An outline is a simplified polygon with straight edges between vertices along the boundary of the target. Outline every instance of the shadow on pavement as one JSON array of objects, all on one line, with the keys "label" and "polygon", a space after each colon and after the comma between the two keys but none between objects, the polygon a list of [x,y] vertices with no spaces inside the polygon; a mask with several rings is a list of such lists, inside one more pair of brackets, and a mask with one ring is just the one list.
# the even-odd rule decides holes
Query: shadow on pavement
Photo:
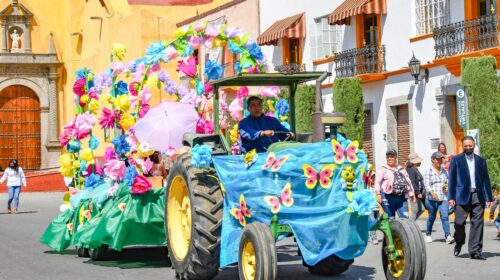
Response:
[{"label": "shadow on pavement", "polygon": [[166,247],[135,247],[133,248],[124,248],[121,252],[115,251],[111,251],[110,260],[106,261],[95,261],[89,260],[83,262],[86,263],[106,267],[117,267],[123,269],[148,268],[154,268],[169,267],[171,266]]},{"label": "shadow on pavement", "polygon": [[63,255],[75,255],[77,254],[77,250],[75,249],[68,249],[70,250],[65,250],[61,252],[53,251],[44,251],[45,254]]},{"label": "shadow on pavement", "polygon": [[38,211],[20,211],[17,213],[10,213],[4,212],[0,213],[0,215],[11,215],[26,214],[38,213]]}]

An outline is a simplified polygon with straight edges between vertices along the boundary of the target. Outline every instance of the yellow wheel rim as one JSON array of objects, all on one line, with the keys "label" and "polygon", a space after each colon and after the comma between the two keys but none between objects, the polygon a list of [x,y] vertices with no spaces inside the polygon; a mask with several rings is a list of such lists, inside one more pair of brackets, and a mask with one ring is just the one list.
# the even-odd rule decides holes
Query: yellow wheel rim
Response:
[{"label": "yellow wheel rim", "polygon": [[389,260],[388,267],[389,265],[389,270],[392,276],[396,278],[398,278],[402,276],[404,271],[405,262],[404,253],[404,246],[402,240],[397,236],[393,235],[393,239],[395,247],[396,252],[398,253],[399,257],[394,260]]},{"label": "yellow wheel rim", "polygon": [[186,256],[190,247],[191,235],[191,209],[189,191],[186,182],[182,176],[178,175],[173,178],[170,188],[167,207],[168,234],[170,246],[176,259],[179,260],[183,260]]},{"label": "yellow wheel rim", "polygon": [[250,240],[246,240],[243,248],[242,255],[242,264],[244,279],[249,280],[251,280],[255,278],[256,265],[256,260],[254,247],[251,241]]}]

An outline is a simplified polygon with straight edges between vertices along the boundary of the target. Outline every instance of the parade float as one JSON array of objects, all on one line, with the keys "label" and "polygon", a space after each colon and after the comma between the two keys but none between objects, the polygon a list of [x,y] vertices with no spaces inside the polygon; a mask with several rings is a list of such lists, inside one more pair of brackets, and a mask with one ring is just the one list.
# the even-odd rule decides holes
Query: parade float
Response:
[{"label": "parade float", "polygon": [[[179,279],[211,279],[225,266],[238,263],[239,279],[277,279],[276,241],[292,235],[297,242],[299,254],[311,273],[322,275],[334,275],[344,272],[366,249],[369,229],[379,229],[384,233],[382,260],[387,279],[423,279],[425,275],[425,245],[415,224],[405,219],[389,220],[385,214],[378,220],[369,217],[376,200],[367,187],[372,182],[367,157],[357,143],[332,132],[329,140],[312,143],[285,142],[272,144],[266,152],[241,154],[237,123],[245,116],[246,99],[251,92],[264,97],[270,113],[295,133],[295,92],[298,84],[319,79],[325,73],[305,72],[271,73],[259,46],[240,29],[221,24],[204,24],[177,30],[174,40],[153,43],[141,59],[123,63],[125,48],[117,44],[112,50],[110,67],[97,75],[85,68],[77,72],[77,80],[74,86],[76,117],[64,127],[60,138],[63,151],[60,160],[62,176],[73,178],[74,187],[70,188],[67,206],[61,206],[62,213],[50,224],[41,241],[59,252],[70,246],[78,246],[80,255],[85,256],[88,248],[93,259],[105,259],[109,249],[120,251],[126,245],[167,245],[170,259]],[[194,50],[200,46],[210,49],[225,46],[240,59],[234,64],[235,76],[224,77],[224,68],[216,61],[207,58],[202,68]],[[152,183],[151,177],[147,177],[153,165],[150,156],[155,150],[175,158],[165,185]],[[190,78],[189,86],[176,85],[161,66],[176,59],[178,64],[177,70]],[[148,104],[156,87],[166,91],[170,99],[153,108]],[[105,155],[102,163],[93,156],[99,145],[105,145]],[[94,133],[99,128],[104,139],[98,139]],[[261,87],[250,91],[249,87]],[[280,88],[288,88],[286,94]]]}]

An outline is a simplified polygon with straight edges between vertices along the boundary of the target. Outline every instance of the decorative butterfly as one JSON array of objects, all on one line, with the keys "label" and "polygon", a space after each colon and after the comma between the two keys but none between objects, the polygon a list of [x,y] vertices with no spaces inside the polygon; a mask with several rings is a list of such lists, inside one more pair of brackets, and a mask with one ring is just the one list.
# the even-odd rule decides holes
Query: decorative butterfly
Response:
[{"label": "decorative butterfly", "polygon": [[332,142],[333,149],[334,153],[335,153],[334,158],[335,163],[340,164],[338,165],[343,164],[346,159],[350,162],[354,164],[358,162],[358,158],[356,154],[358,152],[359,142],[357,141],[353,141],[349,144],[345,150],[343,148],[337,140],[334,139],[330,142]]},{"label": "decorative butterfly", "polygon": [[363,176],[363,183],[368,187],[372,187],[374,184],[374,172],[372,168],[369,169],[367,173],[364,167],[361,171],[361,172]]},{"label": "decorative butterfly", "polygon": [[287,160],[289,157],[289,155],[286,155],[278,159],[275,154],[276,153],[270,152],[268,155],[267,159],[266,157],[266,162],[263,166],[262,169],[266,169],[271,168],[269,169],[273,172],[278,171]]},{"label": "decorative butterfly", "polygon": [[243,159],[243,160],[247,166],[247,168],[248,168],[256,162],[258,158],[258,153],[257,155],[256,149],[254,149],[246,153]]},{"label": "decorative butterfly", "polygon": [[74,225],[73,223],[69,223],[66,225],[68,232],[69,230],[70,235],[74,234],[73,233]]},{"label": "decorative butterfly", "polygon": [[294,203],[294,200],[292,196],[291,185],[290,183],[287,183],[282,190],[281,193],[280,197],[272,196],[265,196],[264,199],[267,204],[271,206],[271,211],[274,215],[280,211],[282,205],[287,207],[291,207]]},{"label": "decorative butterfly", "polygon": [[242,194],[241,193],[239,204],[240,208],[232,208],[230,211],[231,215],[238,220],[241,226],[244,227],[246,226],[246,221],[245,217],[251,218],[251,214],[244,199],[244,195]]},{"label": "decorative butterfly", "polygon": [[323,167],[320,172],[316,171],[312,166],[308,164],[304,164],[302,168],[303,168],[304,174],[307,178],[305,184],[308,189],[314,189],[318,182],[319,182],[322,188],[326,189],[330,187],[332,183],[331,178],[333,175],[334,168],[334,164],[329,164]]},{"label": "decorative butterfly", "polygon": [[119,203],[117,206],[120,211],[123,212],[124,212],[126,204],[127,203]]}]

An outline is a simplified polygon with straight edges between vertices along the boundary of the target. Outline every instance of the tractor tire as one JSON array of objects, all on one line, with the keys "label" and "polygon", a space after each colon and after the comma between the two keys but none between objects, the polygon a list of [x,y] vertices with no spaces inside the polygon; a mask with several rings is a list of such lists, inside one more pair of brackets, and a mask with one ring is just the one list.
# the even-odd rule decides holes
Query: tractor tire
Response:
[{"label": "tractor tire", "polygon": [[[403,222],[407,223],[410,228],[413,232],[414,240],[416,244],[417,248],[417,252],[421,252],[421,255],[416,255],[415,268],[414,275],[415,273],[415,279],[420,280],[425,279],[427,259],[426,254],[426,248],[425,241],[422,234],[420,229],[417,224],[413,221],[406,219],[402,219],[402,223]],[[418,266],[421,270],[416,270]]]},{"label": "tractor tire", "polygon": [[276,251],[275,240],[268,225],[258,222],[254,222],[247,225],[242,232],[239,245],[239,260],[238,264],[239,278],[241,280],[273,280],[277,279],[277,255]]},{"label": "tractor tire", "polygon": [[78,247],[77,248],[77,253],[78,257],[87,258],[89,258],[90,257],[89,250],[88,248]]},{"label": "tractor tire", "polygon": [[220,241],[223,207],[223,195],[214,169],[199,169],[192,166],[190,157],[187,153],[179,156],[175,161],[170,171],[165,192],[165,224],[167,245],[172,267],[175,271],[177,279],[213,279],[217,274],[219,269]]},{"label": "tractor tire", "polygon": [[90,257],[93,261],[104,261],[109,260],[111,255],[108,245],[101,245],[100,247],[93,249],[89,249],[89,253]]},{"label": "tractor tire", "polygon": [[309,272],[312,274],[323,276],[333,276],[338,275],[346,271],[349,267],[355,260],[346,260],[342,259],[335,255],[332,255],[322,260],[315,265],[311,266],[307,265]]},{"label": "tractor tire", "polygon": [[387,280],[419,280],[418,276],[420,275],[421,267],[420,267],[422,255],[422,247],[417,245],[419,236],[415,236],[414,231],[408,221],[409,220],[402,218],[404,219],[395,219],[390,221],[390,226],[395,247],[395,248],[401,256],[395,260],[390,260],[385,248],[388,246],[388,242],[386,238],[384,238],[382,249],[382,262],[385,275]]}]

